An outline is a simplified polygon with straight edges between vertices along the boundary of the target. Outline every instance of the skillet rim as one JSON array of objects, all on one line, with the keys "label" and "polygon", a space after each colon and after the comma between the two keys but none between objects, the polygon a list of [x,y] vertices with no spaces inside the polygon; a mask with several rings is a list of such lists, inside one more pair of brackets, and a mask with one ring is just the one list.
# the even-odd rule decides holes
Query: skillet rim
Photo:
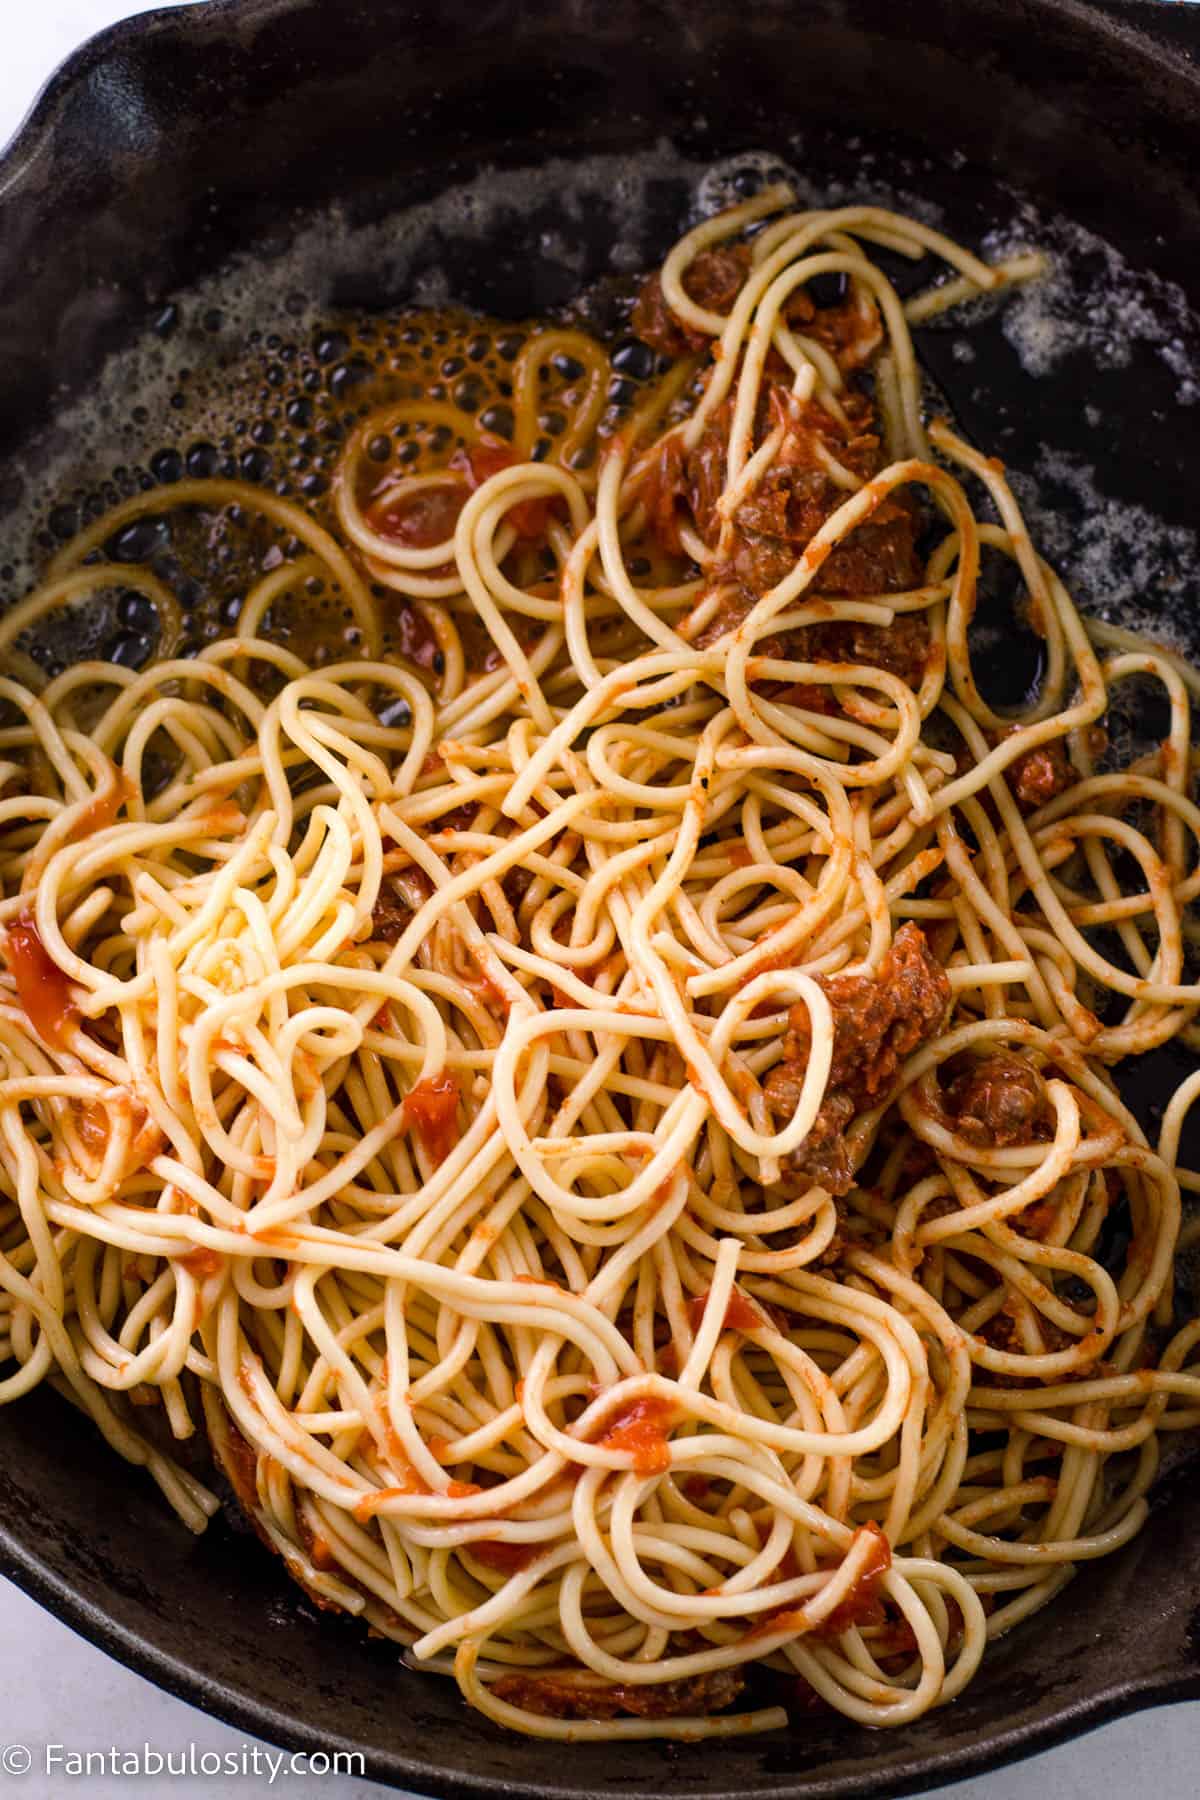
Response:
[{"label": "skillet rim", "polygon": [[[390,1752],[372,1752],[352,1737],[307,1728],[302,1720],[232,1686],[209,1680],[178,1657],[117,1622],[100,1607],[85,1599],[0,1520],[0,1573],[89,1642],[162,1689],[226,1723],[288,1750],[362,1755],[366,1777],[397,1788],[437,1780],[434,1786],[414,1786],[412,1791],[467,1800],[601,1800],[578,1783],[546,1779],[536,1783],[466,1778],[427,1762]],[[894,1768],[871,1773],[866,1787],[860,1775],[807,1773],[803,1789],[779,1786],[777,1794],[796,1793],[803,1800],[881,1800],[928,1791],[931,1775],[938,1787],[990,1771],[1078,1738],[1115,1720],[1160,1705],[1200,1700],[1200,1669],[1190,1671],[1152,1670],[1100,1685],[1087,1698],[1016,1723],[992,1726],[984,1742],[935,1752],[919,1751],[897,1759]],[[684,1780],[671,1787],[669,1800],[745,1800],[744,1788],[693,1788]],[[652,1791],[622,1787],[627,1800],[640,1800]]]}]

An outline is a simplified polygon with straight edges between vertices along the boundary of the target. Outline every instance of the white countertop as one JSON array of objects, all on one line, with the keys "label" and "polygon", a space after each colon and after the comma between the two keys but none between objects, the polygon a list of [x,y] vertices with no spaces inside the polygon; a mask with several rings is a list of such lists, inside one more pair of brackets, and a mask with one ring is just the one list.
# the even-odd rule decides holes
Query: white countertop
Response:
[{"label": "white countertop", "polygon": [[[0,1793],[32,1799],[78,1792],[83,1800],[164,1800],[186,1788],[224,1800],[288,1790],[328,1800],[380,1800],[389,1791],[354,1776],[270,1773],[269,1750],[160,1691],[88,1645],[9,1584],[0,1580]],[[1196,1800],[1200,1743],[1200,1703],[1138,1714],[1061,1748],[986,1777],[939,1790],[942,1800],[1113,1800],[1143,1794],[1158,1800]],[[0,62],[0,144],[16,127],[40,85],[56,63],[87,35],[140,8],[117,0],[2,0],[6,28]],[[177,1767],[190,1746],[193,1775],[111,1773],[71,1776],[69,1750],[141,1749],[147,1743]],[[251,1772],[208,1776],[217,1763]],[[24,1774],[14,1749],[28,1748],[31,1766]]]}]

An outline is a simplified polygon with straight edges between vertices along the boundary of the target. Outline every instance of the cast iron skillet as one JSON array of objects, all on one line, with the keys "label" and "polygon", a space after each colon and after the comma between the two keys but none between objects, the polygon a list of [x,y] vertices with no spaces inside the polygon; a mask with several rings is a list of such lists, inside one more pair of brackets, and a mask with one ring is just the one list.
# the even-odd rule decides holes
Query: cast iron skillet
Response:
[{"label": "cast iron skillet", "polygon": [[[1007,180],[1114,240],[1132,261],[1196,288],[1200,223],[1200,81],[1186,54],[1200,36],[1191,8],[1131,4],[1107,11],[1065,0],[436,0],[230,0],[133,20],[89,44],[54,78],[0,167],[0,525],[31,475],[55,407],[92,379],[106,351],[135,337],[165,298],[239,250],[276,251],[299,211],[337,200],[363,219],[422,200],[487,161],[527,165],[552,154],[641,147],[668,133],[699,156],[778,144],[804,125],[814,169],[848,173],[847,133],[889,158],[923,158],[922,185],[967,242],[1012,207],[997,190]],[[1200,1695],[1200,1482],[1166,1480],[1147,1530],[1120,1555],[1085,1568],[1051,1610],[998,1645],[963,1698],[900,1733],[868,1733],[832,1716],[807,1717],[791,1733],[713,1746],[553,1746],[502,1735],[462,1706],[451,1683],[398,1668],[395,1648],[311,1611],[257,1543],[223,1519],[198,1543],[178,1528],[146,1479],[114,1459],[52,1394],[0,1412],[0,1568],[82,1633],[163,1686],[248,1730],[288,1746],[363,1751],[371,1775],[426,1792],[472,1795],[784,1796],[809,1799],[911,1792],[1044,1747],[1137,1706]],[[1059,447],[1086,449],[1113,491],[1186,524],[1200,468],[1200,408],[1178,409],[1160,361],[1103,376],[1108,447],[1080,443],[1077,413],[1092,372],[1076,369],[1031,391],[998,330],[981,327],[976,389],[965,393],[939,337],[926,350],[967,427],[1020,468],[1035,460],[1043,424]],[[513,314],[561,297],[531,224],[525,236],[511,225],[486,259],[443,247],[452,292]],[[612,223],[562,214],[590,274],[603,267]],[[1145,1103],[1179,1077],[1178,1061],[1141,1078]],[[664,193],[662,250],[682,196]]]}]

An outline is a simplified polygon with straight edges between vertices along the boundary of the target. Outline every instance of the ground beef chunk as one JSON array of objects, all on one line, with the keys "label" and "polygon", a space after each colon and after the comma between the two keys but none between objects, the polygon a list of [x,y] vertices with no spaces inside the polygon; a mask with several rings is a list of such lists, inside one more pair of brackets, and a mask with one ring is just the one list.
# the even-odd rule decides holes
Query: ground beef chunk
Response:
[{"label": "ground beef chunk", "polygon": [[919,686],[926,667],[931,639],[924,614],[900,614],[891,626],[883,627],[853,621],[837,622],[799,629],[780,638],[778,653],[789,660],[861,663],[880,668],[896,675],[913,687]]},{"label": "ground beef chunk", "polygon": [[833,355],[843,371],[849,372],[866,364],[883,342],[883,330],[878,308],[871,293],[863,286],[853,287],[840,303],[816,311],[812,324],[807,327],[806,335],[820,343]]},{"label": "ground beef chunk", "polygon": [[[879,438],[870,428],[874,413],[866,396],[848,394],[849,436],[817,405],[797,406],[782,386],[770,387],[764,410],[787,430],[778,458],[738,508],[728,552],[711,577],[724,593],[719,611],[694,641],[703,648],[744,618],[757,599],[790,575],[805,547],[847,497],[820,460],[824,449],[865,481],[877,473],[882,461]],[[646,468],[640,489],[649,529],[661,546],[676,555],[683,550],[681,528],[688,525],[712,548],[721,535],[717,504],[724,487],[730,414],[726,404],[709,420],[696,445],[686,453],[677,437],[668,438]],[[814,586],[822,595],[849,598],[897,592],[920,585],[923,571],[917,548],[920,512],[906,491],[884,498],[872,516],[847,536],[821,564]],[[879,646],[894,632],[919,632],[928,643],[924,621],[874,629],[871,640]],[[878,656],[833,648],[833,638],[824,656],[830,660],[867,660],[891,667]]]},{"label": "ground beef chunk", "polygon": [[[685,529],[693,530],[710,549],[722,543],[723,555],[710,574],[719,605],[692,641],[702,648],[713,644],[745,617],[756,600],[792,573],[806,545],[848,497],[830,473],[830,458],[864,482],[879,474],[884,458],[875,405],[853,375],[840,396],[844,418],[835,417],[815,401],[800,401],[791,391],[791,372],[773,352],[767,358],[755,427],[756,443],[771,429],[783,428],[776,460],[738,507],[731,532],[723,537],[716,505],[724,489],[733,403],[727,399],[707,422],[696,444],[686,450],[678,436],[669,436],[642,469],[640,493],[649,532],[669,553],[683,555]],[[898,592],[921,584],[922,566],[916,547],[922,518],[907,490],[883,498],[873,514],[830,553],[817,572],[814,589],[825,596],[849,598]],[[918,685],[925,668],[928,637],[925,621],[904,619],[891,628],[834,627],[807,660],[870,661]],[[866,341],[877,342],[878,321],[872,302],[868,313],[853,298],[815,314],[807,299],[802,309],[814,336],[825,336],[849,373]],[[718,294],[719,266],[705,264],[712,278],[708,293]]]},{"label": "ground beef chunk", "polygon": [[729,414],[725,406],[707,424],[696,446],[685,455],[678,437],[669,437],[659,448],[647,466],[640,490],[649,529],[663,548],[674,554],[682,553],[681,526],[692,524],[704,542],[715,542],[719,525],[716,506],[725,482],[725,454]]},{"label": "ground beef chunk", "polygon": [[881,668],[896,675],[915,688],[924,676],[930,648],[929,628],[924,614],[901,614],[887,627],[856,623],[842,628],[848,641],[848,651],[830,653],[830,660],[855,660]]},{"label": "ground beef chunk", "polygon": [[[763,657],[800,662],[859,663],[887,670],[915,689],[919,687],[927,666],[932,642],[928,626],[923,614],[899,615],[891,626],[882,627],[849,620],[801,628],[760,640],[758,651]],[[726,589],[719,608],[695,641],[702,647],[717,641],[746,617],[755,599],[740,588]],[[811,684],[771,684],[758,687],[768,697],[827,713],[836,710],[836,698],[831,689]]]},{"label": "ground beef chunk", "polygon": [[1056,739],[1028,751],[1015,759],[1005,771],[1005,777],[1023,813],[1032,813],[1069,788],[1077,779],[1068,757],[1065,745],[1061,739]]},{"label": "ground beef chunk", "polygon": [[432,823],[434,833],[469,830],[474,822],[479,810],[478,803],[468,802],[460,806],[448,809],[445,813],[439,815]]},{"label": "ground beef chunk", "polygon": [[[856,1104],[848,1090],[828,1091],[807,1138],[791,1159],[791,1171],[837,1195],[845,1194],[853,1184],[854,1171],[844,1134],[856,1113]],[[778,1121],[783,1122],[794,1115],[800,1099],[805,1064],[782,1062],[769,1073],[764,1090],[769,1108]]]},{"label": "ground beef chunk", "polygon": [[[735,245],[702,251],[683,274],[683,287],[689,297],[699,305],[718,314],[728,314],[751,266],[749,246]],[[643,283],[633,307],[631,322],[634,333],[654,350],[673,358],[701,349],[711,341],[707,335],[692,330],[681,323],[666,305],[659,274],[652,274]]]},{"label": "ground beef chunk", "polygon": [[[740,541],[734,565],[743,582],[759,595],[790,573],[801,550],[847,497],[831,478],[822,456],[827,453],[865,482],[882,468],[883,459],[873,406],[864,394],[852,391],[844,399],[848,426],[845,430],[817,403],[798,404],[784,385],[770,390],[769,403],[773,423],[784,425],[786,434],[778,459],[739,508],[735,521]],[[916,554],[917,514],[906,492],[885,498],[873,515],[832,552],[819,571],[816,583],[822,593],[850,597],[901,590],[919,584],[922,571]]]},{"label": "ground beef chunk", "polygon": [[399,941],[413,916],[412,909],[396,895],[383,889],[378,897],[372,912],[372,939],[392,944]]},{"label": "ground beef chunk", "polygon": [[1025,1055],[998,1050],[982,1058],[972,1058],[954,1074],[944,1091],[944,1105],[956,1133],[982,1148],[997,1148],[1049,1139],[1053,1130],[1054,1112],[1043,1077]]},{"label": "ground beef chunk", "polygon": [[[890,1086],[903,1059],[943,1026],[952,995],[946,973],[930,952],[924,933],[912,922],[902,925],[875,975],[837,975],[820,978],[833,1012],[834,1044],[828,1087],[848,1090],[856,1098],[871,1102]],[[806,1063],[811,1041],[807,1008],[800,1003],[791,1009],[784,1057]]]},{"label": "ground beef chunk", "polygon": [[658,274],[651,274],[643,283],[633,306],[630,323],[636,336],[658,353],[673,358],[686,354],[689,349],[701,347],[694,342],[698,334],[690,333],[676,318],[667,306]]},{"label": "ground beef chunk", "polygon": [[[975,1336],[991,1348],[1014,1355],[1037,1354],[1027,1348],[1019,1332],[1012,1301],[1007,1302],[981,1326]],[[1080,1342],[1039,1311],[1037,1318],[1037,1326],[1042,1345],[1041,1353],[1057,1353]],[[1026,1377],[1010,1376],[988,1371],[985,1378],[988,1385],[1008,1388],[1025,1385]],[[1062,1376],[1058,1379],[1077,1379],[1093,1372],[1090,1365]]]},{"label": "ground beef chunk", "polygon": [[718,247],[701,251],[685,272],[683,278],[683,289],[695,303],[718,314],[725,314],[731,309],[751,267],[751,249],[746,243]]},{"label": "ground beef chunk", "polygon": [[669,1683],[584,1685],[567,1675],[515,1673],[501,1676],[491,1684],[491,1691],[497,1698],[543,1716],[564,1719],[607,1720],[624,1713],[645,1718],[707,1716],[732,1704],[744,1689],[744,1678],[731,1668]]},{"label": "ground beef chunk", "polygon": [[536,878],[534,871],[520,866],[511,869],[502,877],[501,886],[506,898],[514,911],[518,909]]},{"label": "ground beef chunk", "polygon": [[[779,541],[781,545],[798,548],[808,543],[828,517],[836,499],[832,483],[821,469],[795,464],[775,464],[763,477],[737,511],[736,523],[740,533]],[[795,562],[794,554],[789,553],[786,559],[788,569]]]},{"label": "ground beef chunk", "polygon": [[[842,1136],[851,1119],[887,1094],[902,1062],[924,1041],[943,1028],[952,1000],[946,972],[930,952],[922,931],[908,922],[898,932],[876,975],[839,975],[819,978],[832,1008],[834,1034],[833,1053],[825,1097],[811,1133],[790,1160],[790,1172],[843,1193],[852,1185],[852,1172]],[[808,1009],[800,1003],[791,1010],[782,1061],[771,1071],[763,1088],[769,1109],[779,1121],[793,1116],[812,1045]]]},{"label": "ground beef chunk", "polygon": [[[915,547],[918,526],[916,512],[906,494],[884,500],[871,518],[856,528],[828,557],[817,574],[815,585],[822,594],[847,597],[897,592],[920,585],[922,568]],[[838,491],[837,504],[845,497]]]},{"label": "ground beef chunk", "polygon": [[372,912],[372,940],[393,944],[399,941],[416,912],[433,891],[432,883],[422,870],[412,867],[384,877]]},{"label": "ground beef chunk", "polygon": [[[758,598],[791,574],[804,547],[847,496],[826,477],[810,470],[774,469],[736,515],[737,535],[730,567],[743,586]],[[823,595],[850,598],[897,592],[920,585],[921,567],[916,552],[917,519],[905,496],[884,500],[871,518],[854,529],[823,561],[812,586]]]}]

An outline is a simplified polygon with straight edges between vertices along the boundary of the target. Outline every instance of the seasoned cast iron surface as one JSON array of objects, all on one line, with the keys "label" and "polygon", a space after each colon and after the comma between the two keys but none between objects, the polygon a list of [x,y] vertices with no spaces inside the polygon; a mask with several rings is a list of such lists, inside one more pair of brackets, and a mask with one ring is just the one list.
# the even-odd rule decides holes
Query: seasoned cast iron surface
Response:
[{"label": "seasoned cast iron surface", "polygon": [[[760,1],[752,8],[691,0],[442,1],[429,7],[382,0],[237,0],[141,20],[108,34],[60,74],[0,170],[0,559],[0,597],[20,582],[19,560],[56,481],[93,482],[118,441],[133,461],[161,446],[167,377],[143,351],[101,385],[111,414],[75,405],[109,351],[135,344],[174,299],[186,332],[192,284],[237,251],[268,267],[257,289],[245,266],[224,279],[231,331],[248,305],[285,292],[268,266],[289,247],[305,320],[334,301],[399,301],[438,273],[447,296],[514,315],[558,302],[620,255],[652,261],[686,220],[701,166],[751,149],[788,160],[818,192],[927,198],[951,232],[972,243],[1021,219],[1013,187],[1115,244],[1131,264],[1188,286],[1200,229],[1200,83],[1186,62],[1072,0]],[[228,1517],[192,1541],[141,1474],[118,1463],[52,1394],[0,1413],[0,1567],[106,1648],[185,1697],[280,1743],[364,1750],[371,1774],[432,1793],[859,1796],[913,1790],[1046,1744],[1149,1700],[1200,1695],[1200,1488],[1183,1467],[1163,1481],[1148,1529],[1118,1557],[1087,1566],[1055,1606],[993,1649],[974,1685],[952,1706],[895,1735],[862,1732],[838,1717],[805,1718],[790,1733],[715,1746],[553,1746],[505,1736],[462,1706],[451,1683],[399,1668],[396,1648],[311,1609],[254,1539]],[[1200,460],[1200,396],[1180,304],[1162,286],[1133,283],[1126,313],[1103,291],[1114,266],[1082,236],[1060,235],[1088,336],[1087,356],[997,313],[925,336],[926,369],[967,431],[1017,470],[1034,509],[1068,508],[1051,549],[1111,609],[1115,557],[1148,618],[1188,642],[1200,597],[1190,520]],[[625,163],[564,165],[560,188],[526,177],[482,182],[482,210],[410,212],[490,164],[508,171],[601,153]],[[1183,1066],[1170,1052],[1130,1090],[1148,1118]],[[371,221],[406,211],[406,231],[368,235]],[[119,439],[134,403],[145,403],[142,438]],[[336,200],[339,222],[316,230],[303,221]]]}]

